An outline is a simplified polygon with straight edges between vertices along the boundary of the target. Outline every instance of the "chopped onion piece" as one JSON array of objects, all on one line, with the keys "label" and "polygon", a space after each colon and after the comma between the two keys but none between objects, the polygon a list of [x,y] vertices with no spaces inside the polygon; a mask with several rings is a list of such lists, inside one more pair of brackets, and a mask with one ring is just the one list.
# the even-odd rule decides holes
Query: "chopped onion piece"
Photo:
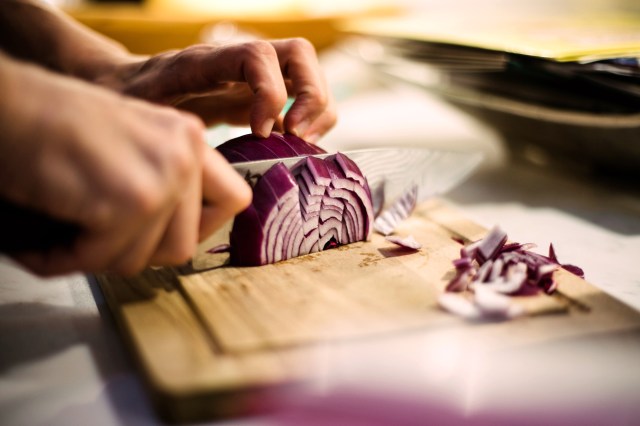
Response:
[{"label": "chopped onion piece", "polygon": [[[554,272],[561,267],[579,276],[584,277],[582,269],[575,266],[559,263],[553,244],[549,248],[549,257],[529,251],[535,244],[506,243],[507,235],[496,226],[484,238],[464,246],[460,251],[460,258],[452,260],[457,272],[446,286],[445,292],[462,292],[470,289],[475,292],[474,304],[485,314],[493,314],[507,318],[512,318],[525,313],[520,305],[512,304],[507,307],[508,295],[529,295],[543,289],[546,293],[552,293],[557,289],[558,283],[553,277]],[[456,308],[462,312],[463,308]]]},{"label": "chopped onion piece", "polygon": [[471,279],[474,273],[474,268],[467,268],[469,269],[460,270],[452,280],[448,284],[446,288],[446,292],[462,292],[467,290],[471,283]]},{"label": "chopped onion piece", "polygon": [[390,236],[386,236],[386,240],[405,248],[416,250],[419,250],[422,246],[411,234],[406,237]]},{"label": "chopped onion piece", "polygon": [[474,321],[479,320],[504,320],[516,318],[524,314],[525,310],[521,305],[514,303],[510,297],[503,295],[481,287],[474,295],[472,300],[460,294],[446,293],[441,294],[438,298],[438,303],[440,307],[448,312],[465,319]]},{"label": "chopped onion piece", "polygon": [[482,316],[482,312],[479,307],[474,304],[474,303],[463,296],[457,294],[447,293],[443,293],[438,298],[438,303],[440,307],[449,312],[463,318],[471,320],[480,319]]},{"label": "chopped onion piece", "polygon": [[222,243],[215,246],[206,251],[208,252],[207,253],[213,254],[229,252],[230,250],[230,245],[226,243]]},{"label": "chopped onion piece", "polygon": [[478,241],[469,244],[469,245],[465,246],[461,249],[460,254],[461,258],[468,258],[472,259],[475,258],[478,248],[482,242],[482,240],[478,240]]},{"label": "chopped onion piece", "polygon": [[573,274],[581,278],[584,278],[584,273],[583,269],[577,266],[569,264],[561,264],[560,266],[564,269]]},{"label": "chopped onion piece", "polygon": [[498,254],[505,244],[507,240],[507,234],[496,225],[481,242],[477,249],[477,259],[481,264],[488,260],[493,260],[496,255]]},{"label": "chopped onion piece", "polygon": [[497,278],[492,281],[478,284],[474,286],[474,290],[478,287],[485,287],[496,292],[507,294],[514,294],[521,290],[527,279],[527,266],[523,263],[518,263],[508,267],[505,275]]},{"label": "chopped onion piece", "polygon": [[500,293],[498,293],[484,286],[477,286],[474,290],[474,303],[480,310],[484,316],[495,317],[514,318],[523,314],[524,313],[524,309],[521,305],[514,303],[510,297]]}]

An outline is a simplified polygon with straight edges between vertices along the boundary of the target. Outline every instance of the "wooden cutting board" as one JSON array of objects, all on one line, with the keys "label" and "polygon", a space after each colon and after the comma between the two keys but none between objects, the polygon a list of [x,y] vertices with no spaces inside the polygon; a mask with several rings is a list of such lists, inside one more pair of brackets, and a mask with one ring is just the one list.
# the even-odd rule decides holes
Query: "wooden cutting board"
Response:
[{"label": "wooden cutting board", "polygon": [[585,281],[562,270],[555,273],[560,288],[553,296],[543,295],[516,298],[530,315],[513,321],[472,324],[439,310],[435,301],[454,272],[451,261],[459,256],[460,240],[468,242],[481,238],[487,232],[441,200],[432,200],[420,206],[398,231],[400,235],[412,234],[424,247],[417,252],[398,248],[376,234],[371,240],[266,266],[237,268],[224,265],[224,255],[211,255],[211,269],[201,272],[186,268],[149,269],[133,279],[103,274],[98,279],[107,301],[135,357],[158,411],[168,421],[186,421],[246,413],[257,409],[256,403],[277,390],[313,378],[314,371],[307,367],[318,344],[355,345],[365,337],[379,339],[408,332],[452,329],[497,345],[529,344],[598,333],[640,328],[640,314],[603,293]]}]

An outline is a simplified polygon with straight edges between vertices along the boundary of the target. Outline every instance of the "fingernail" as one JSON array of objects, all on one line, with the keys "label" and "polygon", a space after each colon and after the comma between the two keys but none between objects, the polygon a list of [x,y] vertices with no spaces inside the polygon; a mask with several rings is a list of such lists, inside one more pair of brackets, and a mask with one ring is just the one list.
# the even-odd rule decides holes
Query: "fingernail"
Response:
[{"label": "fingernail", "polygon": [[265,120],[263,124],[260,132],[261,136],[265,137],[265,138],[269,136],[271,133],[273,129],[275,123],[275,119],[271,118],[269,118]]}]

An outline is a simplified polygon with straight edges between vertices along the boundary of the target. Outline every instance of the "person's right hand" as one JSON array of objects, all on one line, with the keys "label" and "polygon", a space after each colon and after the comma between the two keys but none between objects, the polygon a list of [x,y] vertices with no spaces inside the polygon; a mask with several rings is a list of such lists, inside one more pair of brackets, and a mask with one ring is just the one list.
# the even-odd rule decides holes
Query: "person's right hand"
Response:
[{"label": "person's right hand", "polygon": [[189,114],[132,99],[78,80],[67,78],[0,56],[0,87],[4,96],[0,101],[0,127],[3,131],[0,147],[0,196],[18,205],[33,208],[57,218],[79,224],[83,231],[71,247],[59,247],[46,252],[29,252],[16,255],[16,260],[36,273],[47,275],[77,271],[94,272],[107,270],[128,275],[138,272],[147,265],[179,264],[189,259],[199,241],[247,206],[251,198],[251,189],[217,152],[208,148],[203,139],[203,126],[199,119]]}]

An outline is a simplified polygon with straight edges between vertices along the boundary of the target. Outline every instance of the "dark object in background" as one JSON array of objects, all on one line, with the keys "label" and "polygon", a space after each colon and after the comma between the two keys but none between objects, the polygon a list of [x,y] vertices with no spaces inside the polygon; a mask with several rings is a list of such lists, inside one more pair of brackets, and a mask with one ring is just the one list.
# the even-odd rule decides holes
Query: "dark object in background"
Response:
[{"label": "dark object in background", "polygon": [[447,101],[491,126],[500,134],[514,156],[542,166],[553,167],[625,181],[640,178],[640,64],[630,58],[620,58],[587,63],[561,62],[471,47],[383,38],[379,40],[385,48],[385,55],[369,62],[381,74],[412,84],[437,94]]}]

